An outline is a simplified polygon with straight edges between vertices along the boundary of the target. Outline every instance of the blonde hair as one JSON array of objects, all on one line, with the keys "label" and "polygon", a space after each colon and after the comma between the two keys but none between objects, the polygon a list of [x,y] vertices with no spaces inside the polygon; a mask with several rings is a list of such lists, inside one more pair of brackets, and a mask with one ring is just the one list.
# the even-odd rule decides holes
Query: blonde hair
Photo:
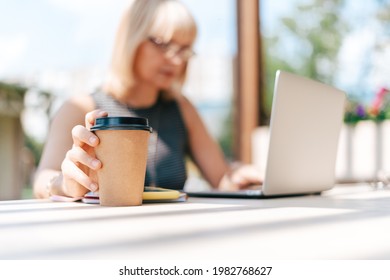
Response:
[{"label": "blonde hair", "polygon": [[[118,28],[112,54],[111,63],[108,79],[105,85],[105,89],[112,94],[121,96],[134,84],[135,80],[133,70],[136,52],[140,44],[150,36],[158,37],[167,42],[171,40],[174,34],[193,40],[195,39],[197,31],[196,24],[192,16],[185,6],[180,2],[176,0],[133,0],[123,15]],[[168,97],[173,98],[175,93],[180,90],[185,79],[187,66],[183,73],[175,83],[170,91],[167,91]]]}]

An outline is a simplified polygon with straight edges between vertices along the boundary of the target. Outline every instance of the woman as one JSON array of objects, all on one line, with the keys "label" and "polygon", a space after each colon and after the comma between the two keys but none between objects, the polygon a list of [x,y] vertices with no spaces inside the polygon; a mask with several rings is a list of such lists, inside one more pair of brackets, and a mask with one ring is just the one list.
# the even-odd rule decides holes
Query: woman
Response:
[{"label": "woman", "polygon": [[209,134],[195,108],[180,92],[185,78],[188,61],[193,54],[192,47],[197,33],[195,21],[189,12],[180,2],[173,0],[134,0],[123,16],[118,29],[114,46],[109,77],[101,89],[93,94],[74,97],[65,103],[53,119],[34,185],[35,197],[44,198],[56,194],[74,197],[82,196],[89,191],[97,191],[99,186],[94,173],[103,165],[94,155],[94,148],[99,144],[99,140],[89,129],[97,117],[125,115],[147,117],[155,132],[150,141],[145,185],[154,185],[182,190],[186,179],[185,156],[190,155],[207,181],[215,188],[238,188],[260,183],[259,174],[250,166],[242,166],[232,170],[226,162],[220,149]]}]

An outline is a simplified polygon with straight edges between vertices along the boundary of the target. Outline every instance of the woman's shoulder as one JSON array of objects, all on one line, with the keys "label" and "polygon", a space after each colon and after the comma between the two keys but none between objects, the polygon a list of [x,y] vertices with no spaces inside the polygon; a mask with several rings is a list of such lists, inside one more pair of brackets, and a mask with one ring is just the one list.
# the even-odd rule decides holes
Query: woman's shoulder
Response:
[{"label": "woman's shoulder", "polygon": [[176,98],[175,99],[180,109],[185,118],[190,118],[195,114],[197,114],[196,108],[195,107],[189,99],[183,95],[181,95]]},{"label": "woman's shoulder", "polygon": [[91,93],[85,93],[83,94],[75,95],[70,98],[69,101],[74,103],[84,108],[93,109],[95,106],[94,100]]},{"label": "woman's shoulder", "polygon": [[58,110],[54,118],[54,119],[58,118],[77,119],[84,120],[85,114],[95,109],[95,104],[90,94],[81,94],[80,95],[76,95],[71,97],[66,100]]},{"label": "woman's shoulder", "polygon": [[83,113],[87,113],[95,109],[95,103],[91,95],[89,94],[79,94],[81,95],[76,95],[71,97],[64,102],[63,107],[66,108],[78,111]]},{"label": "woman's shoulder", "polygon": [[179,106],[181,110],[185,111],[190,110],[190,111],[195,110],[195,106],[192,103],[186,96],[182,95],[175,97],[175,100]]},{"label": "woman's shoulder", "polygon": [[193,104],[188,98],[183,95],[176,97],[176,99],[177,103],[180,109],[182,115],[188,128],[190,128],[198,124],[201,120],[200,116],[196,108]]}]

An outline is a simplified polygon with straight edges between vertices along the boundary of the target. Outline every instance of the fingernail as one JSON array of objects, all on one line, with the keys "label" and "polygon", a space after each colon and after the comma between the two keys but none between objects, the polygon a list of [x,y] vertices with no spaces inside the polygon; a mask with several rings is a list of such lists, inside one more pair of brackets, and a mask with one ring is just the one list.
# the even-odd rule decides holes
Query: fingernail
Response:
[{"label": "fingernail", "polygon": [[243,182],[243,180],[239,178],[234,178],[231,180],[234,184],[241,185]]},{"label": "fingernail", "polygon": [[95,136],[91,136],[89,139],[89,143],[93,145],[94,144],[97,142],[97,137]]},{"label": "fingernail", "polygon": [[99,167],[100,161],[96,159],[92,160],[92,163],[91,163],[94,168],[95,168]]},{"label": "fingernail", "polygon": [[90,186],[90,190],[94,192],[95,191],[96,191],[98,187],[97,186],[95,183],[91,183]]}]

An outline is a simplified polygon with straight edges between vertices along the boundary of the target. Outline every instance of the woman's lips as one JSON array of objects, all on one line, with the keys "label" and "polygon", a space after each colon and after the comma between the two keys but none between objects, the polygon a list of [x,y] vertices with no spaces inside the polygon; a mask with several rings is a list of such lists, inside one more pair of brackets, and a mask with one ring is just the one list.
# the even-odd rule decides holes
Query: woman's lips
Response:
[{"label": "woman's lips", "polygon": [[175,76],[175,72],[172,70],[161,70],[160,73],[165,76],[168,77],[173,77]]}]

